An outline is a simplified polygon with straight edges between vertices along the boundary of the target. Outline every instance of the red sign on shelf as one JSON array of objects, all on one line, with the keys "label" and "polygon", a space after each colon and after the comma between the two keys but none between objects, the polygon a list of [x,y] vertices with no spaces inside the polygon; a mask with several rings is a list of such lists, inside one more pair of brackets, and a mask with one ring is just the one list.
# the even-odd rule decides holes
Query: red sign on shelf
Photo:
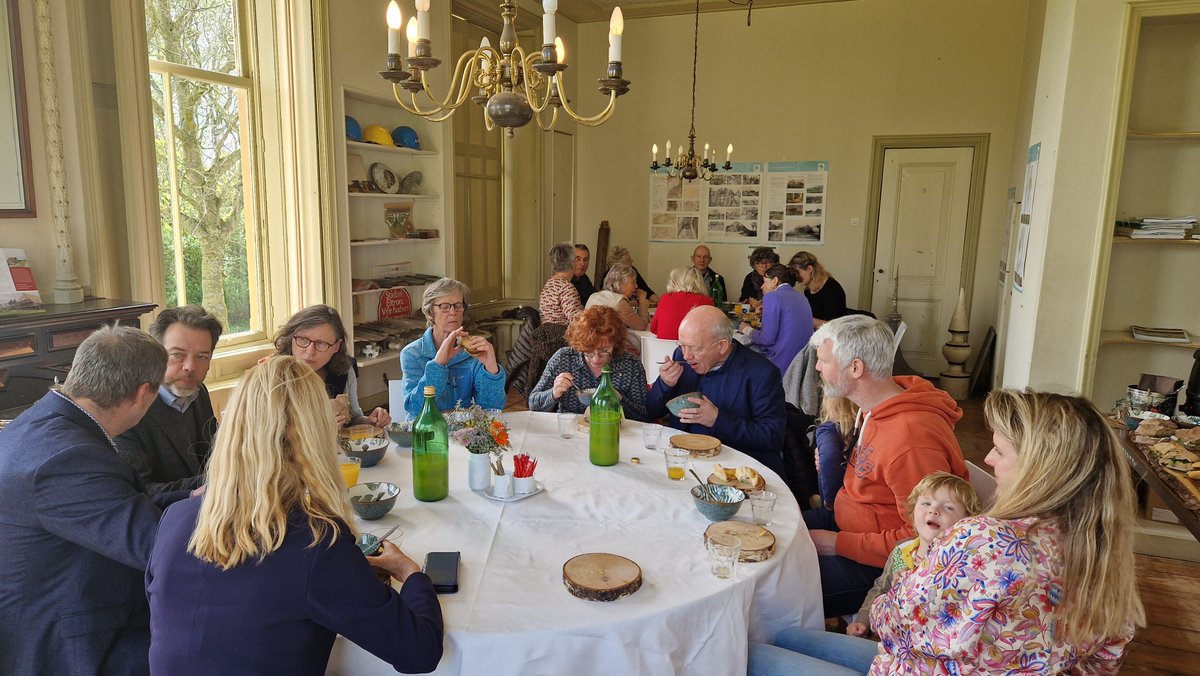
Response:
[{"label": "red sign on shelf", "polygon": [[401,287],[396,287],[382,291],[379,298],[378,315],[379,319],[408,318],[412,311],[410,297],[405,288]]}]

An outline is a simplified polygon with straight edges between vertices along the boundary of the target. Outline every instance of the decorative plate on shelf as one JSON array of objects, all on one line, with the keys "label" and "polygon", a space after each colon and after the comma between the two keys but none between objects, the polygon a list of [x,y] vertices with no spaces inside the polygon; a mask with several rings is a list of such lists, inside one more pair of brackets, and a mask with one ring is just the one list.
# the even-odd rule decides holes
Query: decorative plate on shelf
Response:
[{"label": "decorative plate on shelf", "polygon": [[417,194],[417,188],[421,185],[423,178],[422,172],[418,171],[412,171],[407,174],[400,183],[400,192],[403,194]]},{"label": "decorative plate on shelf", "polygon": [[381,192],[389,194],[397,194],[400,190],[401,181],[392,170],[382,163],[373,163],[369,169],[369,174],[372,181],[379,189]]}]

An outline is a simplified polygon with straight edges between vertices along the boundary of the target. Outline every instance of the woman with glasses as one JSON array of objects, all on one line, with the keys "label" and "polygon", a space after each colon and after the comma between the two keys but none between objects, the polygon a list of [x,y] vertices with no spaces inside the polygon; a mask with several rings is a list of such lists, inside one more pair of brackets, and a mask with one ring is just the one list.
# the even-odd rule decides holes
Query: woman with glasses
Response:
[{"label": "woman with glasses", "polygon": [[451,278],[442,278],[428,286],[423,295],[422,310],[429,327],[422,336],[405,347],[401,352],[400,361],[403,377],[404,407],[410,418],[418,417],[424,402],[423,387],[435,386],[437,406],[444,411],[477,403],[480,407],[499,409],[504,406],[506,372],[498,362],[494,346],[482,336],[471,336],[464,325],[469,289],[465,284]]},{"label": "woman with glasses", "polygon": [[616,311],[606,306],[588,308],[570,324],[565,335],[568,345],[554,353],[529,397],[528,403],[530,410],[582,413],[586,407],[578,398],[577,391],[597,388],[603,366],[611,365],[611,382],[622,399],[622,407],[627,418],[646,421],[646,376],[640,360],[626,350],[626,326]]},{"label": "woman with glasses", "polygon": [[346,394],[349,406],[348,413],[337,413],[334,418],[339,426],[366,423],[379,427],[386,427],[392,421],[388,411],[378,407],[365,416],[358,400],[357,387],[357,364],[346,347],[346,332],[338,311],[327,305],[315,305],[303,309],[292,316],[277,333],[274,342],[278,354],[294,356],[314,370],[324,381],[327,394],[331,398]]},{"label": "woman with glasses", "polygon": [[747,302],[760,307],[763,294],[762,287],[765,273],[773,266],[780,263],[779,255],[770,247],[756,247],[748,257],[752,270],[745,276],[739,297],[742,302]]},{"label": "woman with glasses", "polygon": [[[648,304],[637,296],[636,275],[632,267],[618,262],[611,267],[603,282],[603,289],[593,294],[589,299],[586,307],[606,306],[614,309],[627,328],[636,331],[645,331],[648,327]],[[635,334],[627,334],[627,348],[638,354],[640,350],[640,342]]]}]

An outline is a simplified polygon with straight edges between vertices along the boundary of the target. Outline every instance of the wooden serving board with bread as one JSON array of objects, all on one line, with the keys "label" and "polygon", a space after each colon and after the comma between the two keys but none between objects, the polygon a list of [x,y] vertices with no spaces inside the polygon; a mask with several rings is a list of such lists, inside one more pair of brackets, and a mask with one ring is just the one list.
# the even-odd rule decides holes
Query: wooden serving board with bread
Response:
[{"label": "wooden serving board with bread", "polygon": [[766,528],[753,523],[729,520],[713,523],[705,531],[704,536],[705,544],[713,535],[731,535],[736,537],[742,542],[738,561],[745,562],[760,562],[768,560],[774,555],[776,539],[772,532]]},{"label": "wooden serving board with bread", "polygon": [[1129,432],[1130,440],[1141,448],[1149,462],[1156,463],[1160,469],[1171,477],[1200,504],[1200,427],[1181,429],[1174,421],[1158,419],[1148,419],[1139,424],[1137,428]]},{"label": "wooden serving board with bread", "polygon": [[714,457],[720,454],[722,446],[720,440],[710,435],[687,433],[689,434],[677,434],[670,437],[670,446],[689,451],[692,458],[705,458]]},{"label": "wooden serving board with bread", "polygon": [[719,464],[714,464],[712,472],[707,479],[708,484],[730,485],[748,493],[764,489],[766,484],[764,477],[751,467],[745,466],[734,468],[724,467]]}]

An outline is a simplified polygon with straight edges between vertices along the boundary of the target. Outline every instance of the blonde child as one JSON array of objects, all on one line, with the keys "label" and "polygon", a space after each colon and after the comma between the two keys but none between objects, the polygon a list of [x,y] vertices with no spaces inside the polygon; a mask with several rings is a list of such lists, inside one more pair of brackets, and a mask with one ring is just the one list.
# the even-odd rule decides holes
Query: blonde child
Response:
[{"label": "blonde child", "polygon": [[[859,617],[868,619],[871,606],[877,597],[887,593],[897,575],[915,568],[925,557],[932,541],[947,531],[962,518],[979,514],[983,508],[982,501],[967,481],[946,472],[937,472],[927,476],[915,485],[908,498],[908,512],[918,537],[898,544],[891,553],[882,573],[867,595],[859,612]],[[847,634],[859,637],[866,637],[871,628],[863,621],[850,623],[847,627]]]}]

